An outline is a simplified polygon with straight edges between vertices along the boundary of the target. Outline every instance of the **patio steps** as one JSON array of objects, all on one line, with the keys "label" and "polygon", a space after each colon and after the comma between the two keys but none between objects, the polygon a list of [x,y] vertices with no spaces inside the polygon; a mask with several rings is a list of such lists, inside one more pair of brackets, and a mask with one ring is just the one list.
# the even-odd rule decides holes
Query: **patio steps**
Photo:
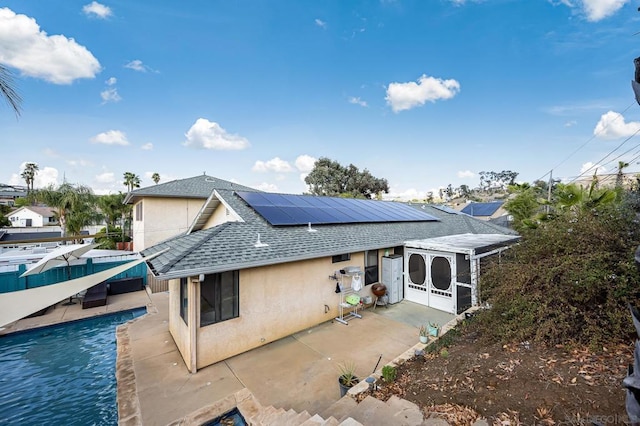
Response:
[{"label": "patio steps", "polygon": [[341,422],[332,417],[325,419],[317,414],[311,416],[306,410],[299,413],[291,409],[287,411],[281,408],[276,408],[271,405],[266,407],[261,407],[256,414],[247,419],[248,424],[252,426],[343,426],[362,426],[362,424],[348,417]]}]

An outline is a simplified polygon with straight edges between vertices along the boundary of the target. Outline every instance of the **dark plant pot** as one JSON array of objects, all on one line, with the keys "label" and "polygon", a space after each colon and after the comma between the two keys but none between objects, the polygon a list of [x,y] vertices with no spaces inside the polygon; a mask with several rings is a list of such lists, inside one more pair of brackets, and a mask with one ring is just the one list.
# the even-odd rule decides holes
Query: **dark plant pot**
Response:
[{"label": "dark plant pot", "polygon": [[[345,396],[348,391],[354,385],[350,386],[347,386],[343,384],[341,376],[340,378],[339,376],[338,381],[340,389],[340,396],[341,398]],[[357,384],[359,381],[356,377],[355,380]]]}]

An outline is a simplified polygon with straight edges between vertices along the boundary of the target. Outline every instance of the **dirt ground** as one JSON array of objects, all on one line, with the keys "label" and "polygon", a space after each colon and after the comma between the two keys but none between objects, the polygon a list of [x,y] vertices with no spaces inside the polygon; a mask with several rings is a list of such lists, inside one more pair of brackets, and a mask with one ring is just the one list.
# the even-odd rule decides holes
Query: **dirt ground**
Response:
[{"label": "dirt ground", "polygon": [[[473,331],[460,335],[444,336],[423,355],[417,355],[398,367],[396,380],[390,383],[382,383],[378,390],[373,392],[378,399],[385,400],[394,394],[418,404],[427,415],[436,415],[455,425],[469,425],[479,418],[484,418],[492,425],[563,425],[586,424],[628,424],[625,408],[625,392],[621,384],[633,355],[632,344],[604,348],[596,354],[591,350],[561,347],[546,348],[526,343],[507,345],[483,343]],[[365,398],[368,392],[359,397]]]}]

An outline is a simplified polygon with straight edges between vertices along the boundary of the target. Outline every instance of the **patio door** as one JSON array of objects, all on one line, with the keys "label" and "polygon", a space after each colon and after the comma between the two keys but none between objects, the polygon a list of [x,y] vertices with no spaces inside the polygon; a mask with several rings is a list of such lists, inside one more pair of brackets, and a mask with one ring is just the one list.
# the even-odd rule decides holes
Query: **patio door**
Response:
[{"label": "patio door", "polygon": [[428,256],[425,252],[414,251],[409,249],[406,253],[406,263],[405,270],[407,271],[405,283],[405,297],[407,300],[429,306],[429,291],[427,277]]},{"label": "patio door", "polygon": [[455,263],[453,255],[443,254],[429,254],[429,306],[446,312],[455,313],[454,298],[454,292],[455,284],[454,279]]}]

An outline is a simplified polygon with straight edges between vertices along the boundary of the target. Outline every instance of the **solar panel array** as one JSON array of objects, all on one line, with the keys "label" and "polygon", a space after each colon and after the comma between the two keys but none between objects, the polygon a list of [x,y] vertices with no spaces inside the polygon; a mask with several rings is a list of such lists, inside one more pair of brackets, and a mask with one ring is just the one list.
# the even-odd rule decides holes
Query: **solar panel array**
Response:
[{"label": "solar panel array", "polygon": [[251,192],[236,192],[240,197],[259,214],[272,225],[334,224],[425,221],[438,221],[437,218],[403,203],[369,200],[319,196],[297,195]]},{"label": "solar panel array", "polygon": [[496,202],[474,203],[470,203],[461,210],[464,213],[468,214],[472,216],[490,216],[494,214],[503,203],[501,200]]}]

